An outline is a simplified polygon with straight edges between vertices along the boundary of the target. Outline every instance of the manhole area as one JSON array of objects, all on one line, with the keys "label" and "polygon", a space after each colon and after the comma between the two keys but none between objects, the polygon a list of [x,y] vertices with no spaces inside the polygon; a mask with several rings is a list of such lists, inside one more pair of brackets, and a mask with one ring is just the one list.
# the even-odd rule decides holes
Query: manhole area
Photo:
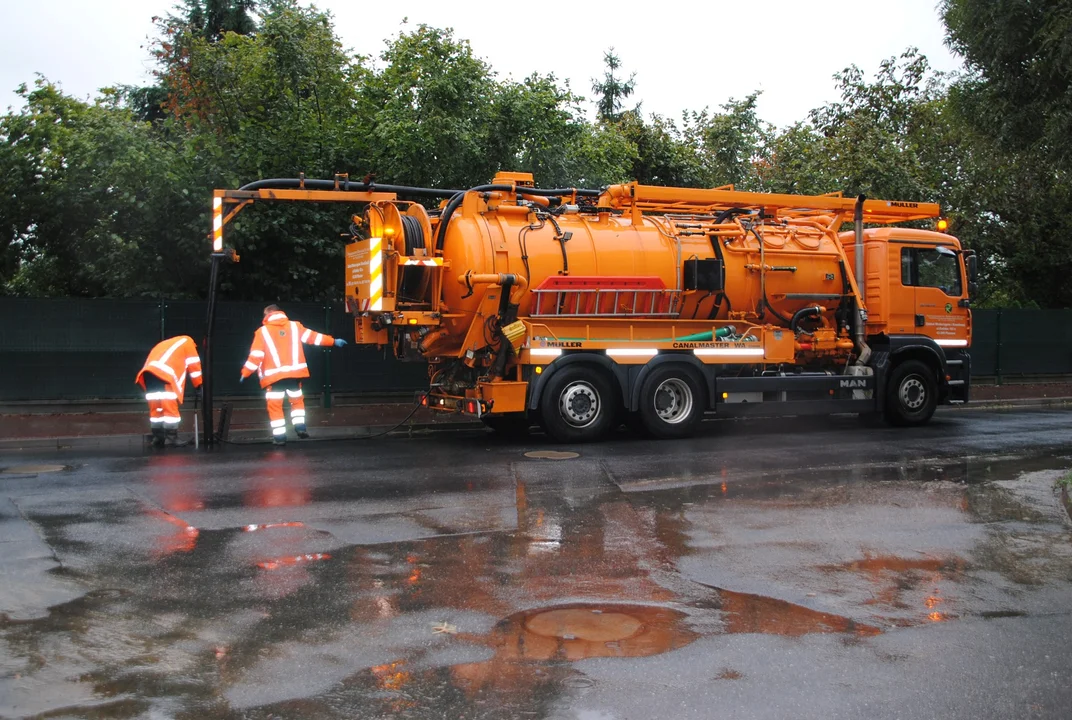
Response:
[{"label": "manhole area", "polygon": [[524,453],[525,457],[536,459],[547,459],[558,460],[573,459],[580,456],[578,452],[545,450],[538,450]]},{"label": "manhole area", "polygon": [[623,612],[577,609],[550,610],[528,618],[525,623],[527,630],[546,637],[555,637],[567,640],[579,639],[586,641],[606,642],[619,641],[635,636],[644,626],[643,622],[633,615]]},{"label": "manhole area", "polygon": [[69,470],[70,466],[55,464],[39,464],[35,465],[23,465],[7,467],[0,470],[0,474],[37,474],[59,472]]},{"label": "manhole area", "polygon": [[684,613],[659,606],[607,604],[572,604],[534,609],[515,614],[501,621],[494,632],[494,644],[500,648],[500,659],[560,659],[575,660],[598,657],[641,657],[659,654],[687,645],[698,636],[686,626]]}]

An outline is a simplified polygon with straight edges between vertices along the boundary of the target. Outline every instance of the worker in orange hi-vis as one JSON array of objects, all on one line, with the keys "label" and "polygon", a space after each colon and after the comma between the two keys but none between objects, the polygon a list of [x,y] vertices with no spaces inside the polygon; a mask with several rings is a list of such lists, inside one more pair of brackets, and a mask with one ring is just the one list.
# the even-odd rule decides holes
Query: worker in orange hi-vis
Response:
[{"label": "worker in orange hi-vis", "polygon": [[145,398],[149,405],[150,423],[153,438],[152,442],[155,447],[164,447],[166,439],[177,440],[177,433],[181,420],[179,406],[183,401],[187,376],[196,389],[202,386],[202,368],[195,343],[190,336],[176,336],[162,341],[153,347],[144,365],[134,381],[146,391]]},{"label": "worker in orange hi-vis", "polygon": [[291,407],[291,421],[299,438],[308,438],[301,379],[310,377],[302,344],[343,347],[347,342],[304,327],[301,323],[290,320],[278,306],[270,305],[265,308],[262,326],[255,334],[248,358],[241,372],[240,382],[256,372],[264,389],[274,445],[286,445],[286,423],[283,406],[284,398],[289,399]]}]

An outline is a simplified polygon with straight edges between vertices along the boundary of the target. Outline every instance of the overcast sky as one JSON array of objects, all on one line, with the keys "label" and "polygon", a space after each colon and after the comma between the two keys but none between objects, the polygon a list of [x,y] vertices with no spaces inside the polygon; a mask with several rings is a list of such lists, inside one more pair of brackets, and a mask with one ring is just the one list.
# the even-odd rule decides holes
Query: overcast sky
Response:
[{"label": "overcast sky", "polygon": [[[334,13],[336,31],[346,46],[358,53],[376,55],[383,49],[385,39],[397,35],[403,22],[453,28],[502,77],[522,78],[535,71],[570,80],[573,90],[589,97],[592,78],[602,75],[604,50],[613,45],[626,71],[636,71],[636,96],[645,110],[677,118],[684,109],[716,108],[723,103],[761,89],[759,115],[780,127],[805,118],[809,110],[837,97],[831,75],[853,63],[872,76],[881,60],[917,46],[938,70],[957,70],[961,64],[943,45],[944,28],[936,11],[937,0],[720,0],[639,4],[486,3],[458,2],[323,0],[315,4]],[[151,63],[145,46],[154,29],[151,17],[168,13],[174,0],[0,0],[5,20],[0,27],[0,108],[18,104],[13,90],[39,73],[60,84],[66,92],[86,99],[110,84],[143,84],[150,81]]]}]

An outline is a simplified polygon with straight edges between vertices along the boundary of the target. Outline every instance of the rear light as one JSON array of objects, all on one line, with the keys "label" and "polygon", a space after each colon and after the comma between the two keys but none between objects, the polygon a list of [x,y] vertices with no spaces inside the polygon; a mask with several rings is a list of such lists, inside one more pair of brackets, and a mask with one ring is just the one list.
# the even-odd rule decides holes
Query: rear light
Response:
[{"label": "rear light", "polygon": [[466,412],[470,414],[477,414],[478,410],[478,403],[473,400],[467,400],[465,406]]}]

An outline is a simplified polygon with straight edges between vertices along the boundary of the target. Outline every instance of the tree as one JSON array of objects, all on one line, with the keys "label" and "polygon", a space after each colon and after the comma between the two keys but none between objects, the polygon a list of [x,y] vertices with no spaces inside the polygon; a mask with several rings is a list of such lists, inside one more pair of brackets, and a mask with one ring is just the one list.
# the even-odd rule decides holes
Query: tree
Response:
[{"label": "tree", "polygon": [[62,94],[55,86],[41,78],[32,91],[22,87],[23,108],[0,119],[0,162],[4,168],[0,215],[4,220],[0,247],[5,248],[2,282],[7,292],[26,295],[81,296],[181,295],[205,281],[204,240],[204,205],[196,178],[180,152],[154,134],[149,124],[138,121],[109,94],[91,105]]},{"label": "tree", "polygon": [[1072,272],[1072,112],[1072,1],[1056,0],[1028,3],[1009,0],[945,0],[941,6],[951,47],[965,59],[968,71],[950,90],[950,105],[970,144],[984,162],[984,174],[973,187],[981,204],[967,226],[985,236],[989,256],[984,268],[1000,288],[1000,296],[1015,302],[1033,303],[1043,307],[1072,307],[1072,286],[1066,280]]},{"label": "tree", "polygon": [[739,189],[754,190],[760,187],[759,171],[766,163],[767,147],[772,139],[773,130],[768,124],[760,120],[755,109],[759,92],[754,92],[742,100],[731,99],[720,107],[723,112],[711,114],[706,108],[700,112],[687,113],[684,134],[686,143],[698,154],[702,168],[701,184],[707,186],[733,184]]},{"label": "tree", "polygon": [[592,91],[596,95],[597,111],[598,118],[604,121],[613,121],[618,120],[622,109],[623,101],[633,93],[635,86],[635,73],[631,73],[628,80],[622,80],[616,73],[621,67],[621,63],[612,46],[604,54],[604,61],[606,68],[603,79],[592,79]]},{"label": "tree", "polygon": [[487,152],[496,114],[496,83],[494,74],[484,61],[474,56],[468,42],[455,40],[452,31],[421,25],[413,32],[403,32],[389,43],[380,57],[385,67],[366,76],[360,88],[358,111],[370,140],[370,169],[396,183],[454,188],[473,185],[475,178],[485,183],[498,167],[498,158],[490,157]]},{"label": "tree", "polygon": [[252,35],[256,29],[255,13],[257,0],[184,0],[181,14],[170,18],[172,24],[185,26],[204,39],[211,42],[219,41],[226,33],[231,32],[243,35]]}]

